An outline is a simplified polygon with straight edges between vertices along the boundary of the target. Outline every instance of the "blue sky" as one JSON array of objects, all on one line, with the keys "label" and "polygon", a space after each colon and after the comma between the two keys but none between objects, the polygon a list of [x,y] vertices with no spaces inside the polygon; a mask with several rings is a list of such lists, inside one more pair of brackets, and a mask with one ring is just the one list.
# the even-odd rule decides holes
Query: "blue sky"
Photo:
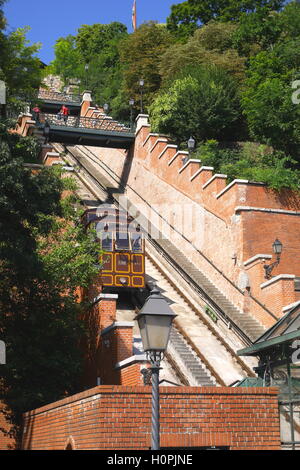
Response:
[{"label": "blue sky", "polygon": [[[71,34],[76,34],[77,29],[83,24],[105,23],[109,23],[113,21],[118,21],[123,23],[128,27],[128,31],[132,32],[131,19],[133,0],[38,0],[8,0],[4,8],[4,12],[8,23],[8,32],[19,27],[30,26],[31,30],[28,34],[28,39],[32,42],[39,42],[43,43],[39,56],[45,63],[49,63],[54,57],[53,47],[57,38]],[[137,0],[137,19],[138,25],[149,20],[156,20],[161,23],[165,22],[166,18],[169,14],[171,5],[180,3],[184,0]]]}]

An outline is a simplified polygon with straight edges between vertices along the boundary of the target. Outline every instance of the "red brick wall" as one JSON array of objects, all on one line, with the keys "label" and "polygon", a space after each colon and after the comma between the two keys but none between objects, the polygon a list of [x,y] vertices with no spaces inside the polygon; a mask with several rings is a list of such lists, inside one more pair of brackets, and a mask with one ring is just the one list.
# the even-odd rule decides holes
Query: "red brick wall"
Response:
[{"label": "red brick wall", "polygon": [[[282,241],[284,248],[279,266],[274,271],[274,276],[281,273],[300,275],[300,262],[298,246],[298,236],[300,225],[300,197],[290,192],[276,193],[260,184],[249,184],[245,182],[237,182],[220,195],[220,191],[227,183],[221,174],[205,187],[205,182],[215,173],[210,169],[204,169],[191,180],[191,174],[196,168],[196,164],[192,163],[182,170],[182,154],[175,157],[177,149],[162,141],[159,135],[148,135],[152,128],[145,126],[137,133],[133,157],[127,182],[126,195],[133,204],[140,205],[142,212],[149,216],[149,207],[140,198],[144,199],[174,226],[206,256],[218,268],[219,272],[188,242],[171,230],[168,238],[209,277],[212,282],[241,310],[248,311],[255,316],[267,327],[274,323],[275,319],[250,297],[247,298],[230,284],[220,272],[224,273],[239,288],[245,271],[243,263],[248,259],[260,253],[271,254],[273,241],[278,238]],[[100,160],[120,179],[126,163],[126,157],[116,150],[91,148]],[[178,220],[174,220],[174,206],[193,208],[193,215],[185,226],[185,230],[181,230]],[[260,288],[255,279],[250,279],[251,294],[256,296],[260,302],[264,303]],[[196,226],[192,227],[192,220],[198,220]],[[283,213],[283,210],[299,212]],[[280,299],[282,306],[286,299]],[[105,175],[110,178],[108,171]],[[112,152],[116,152],[113,159]]]},{"label": "red brick wall", "polygon": [[[266,449],[275,450],[280,448],[280,437],[277,392],[277,388],[232,388],[222,387],[218,388],[204,387],[161,387],[161,446],[229,445],[231,449]],[[23,449],[64,449],[70,441],[76,449],[148,449],[150,445],[151,421],[151,387],[99,386],[79,394],[24,414]]]},{"label": "red brick wall", "polygon": [[101,336],[101,349],[100,358],[101,368],[100,375],[102,384],[129,385],[142,385],[142,378],[138,364],[134,364],[130,366],[120,369],[115,369],[116,364],[132,356],[133,352],[133,341],[132,326],[117,326]]},{"label": "red brick wall", "polygon": [[[124,386],[132,386],[143,385],[143,377],[141,373],[141,367],[139,363],[137,363],[129,366],[120,370],[119,373],[120,381],[119,383]],[[146,364],[142,367],[146,368]]]},{"label": "red brick wall", "polygon": [[116,302],[115,300],[107,299],[103,299],[100,301],[99,308],[100,328],[101,330],[111,325],[115,321],[116,317]]},{"label": "red brick wall", "polygon": [[[97,383],[97,377],[101,377],[101,383],[112,383],[117,384],[120,382],[111,381],[113,368],[115,364],[115,342],[107,348],[101,336],[101,331],[108,326],[115,322],[116,314],[116,300],[103,298],[94,306],[90,311],[86,313],[85,320],[85,324],[88,332],[87,341],[81,346],[85,357],[84,374],[82,384],[85,387],[94,387]],[[94,284],[89,290],[88,296],[90,301],[98,295],[101,287]]]},{"label": "red brick wall", "polygon": [[11,450],[16,448],[16,442],[14,438],[9,436],[7,433],[11,430],[11,424],[6,420],[5,416],[2,411],[3,411],[3,404],[2,406],[0,402],[0,450]]},{"label": "red brick wall", "polygon": [[280,279],[267,286],[262,288],[262,297],[263,301],[268,308],[272,309],[272,311],[280,317],[284,314],[281,307],[293,304],[296,300],[296,294],[295,290],[294,279]]}]

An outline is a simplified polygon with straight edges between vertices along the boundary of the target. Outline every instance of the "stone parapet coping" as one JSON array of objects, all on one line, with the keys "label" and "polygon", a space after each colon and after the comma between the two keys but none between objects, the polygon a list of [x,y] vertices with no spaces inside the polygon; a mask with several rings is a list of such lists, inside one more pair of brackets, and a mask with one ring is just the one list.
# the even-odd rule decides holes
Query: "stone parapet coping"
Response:
[{"label": "stone parapet coping", "polygon": [[293,303],[283,307],[282,310],[284,312],[290,311],[292,309],[298,306],[299,304],[300,306],[300,300],[298,301],[297,301]]},{"label": "stone parapet coping", "polygon": [[[159,134],[155,133],[149,133],[149,134],[143,143],[142,146],[146,146],[145,145],[150,138],[153,137],[159,137]],[[141,126],[144,127],[145,127],[145,125]],[[147,126],[148,128],[148,125]],[[149,126],[150,128],[150,125]]]},{"label": "stone parapet coping", "polygon": [[133,328],[134,326],[134,322],[124,321],[117,321],[119,322],[115,322],[102,330],[100,334],[100,336],[107,334],[109,332],[114,329],[119,328]]},{"label": "stone parapet coping", "polygon": [[236,207],[235,208],[235,212],[246,211],[257,211],[271,213],[277,213],[290,215],[294,215],[298,216],[300,215],[300,211],[287,210],[281,209],[277,209],[265,208],[246,206],[238,206]]},{"label": "stone parapet coping", "polygon": [[201,162],[201,161],[197,159],[189,159],[183,166],[183,167],[179,169],[179,173],[182,173],[180,172],[184,171],[185,167],[186,169],[190,163],[198,163],[200,166]]},{"label": "stone parapet coping", "polygon": [[232,187],[236,184],[251,184],[264,185],[264,183],[252,183],[248,180],[239,179],[235,179],[230,183],[221,191],[216,196],[217,200],[220,197]]},{"label": "stone parapet coping", "polygon": [[160,154],[159,153],[158,159],[160,159],[164,153],[165,153],[168,148],[173,148],[177,149],[177,145],[171,144],[167,145],[166,146]]},{"label": "stone parapet coping", "polygon": [[194,179],[203,171],[213,171],[215,167],[203,166],[198,170],[197,171],[190,179],[190,181],[194,181],[192,180]]},{"label": "stone parapet coping", "polygon": [[[143,394],[151,397],[152,390],[152,386],[132,386],[110,385],[100,385],[87,390],[51,403],[23,414],[23,417],[26,418],[59,408],[80,401],[90,399],[100,399],[103,394],[127,394],[132,395]],[[204,396],[213,395],[217,397],[219,395],[233,395],[237,396],[241,395],[268,396],[270,395],[277,396],[279,391],[278,387],[217,387],[205,386],[201,387],[181,386],[176,387],[162,386],[159,387],[161,396],[193,395],[198,399]]]},{"label": "stone parapet coping", "polygon": [[146,118],[149,119],[149,115],[147,114],[138,114],[138,115],[135,120],[137,123],[138,119],[142,118]]},{"label": "stone parapet coping", "polygon": [[146,354],[140,354],[138,355],[134,355],[121,361],[117,363],[116,364],[114,368],[117,369],[119,369],[130,366],[131,365],[139,362],[143,363],[148,361],[147,360]]},{"label": "stone parapet coping", "polygon": [[202,187],[204,189],[211,184],[214,180],[218,178],[223,179],[227,179],[227,175],[223,174],[216,174],[212,176]]},{"label": "stone parapet coping", "polygon": [[150,153],[152,153],[152,152],[158,143],[165,143],[169,141],[165,138],[158,138],[152,147],[151,146]]},{"label": "stone parapet coping", "polygon": [[244,265],[245,266],[246,266],[260,259],[264,260],[265,259],[272,259],[272,255],[264,254],[258,254],[250,258],[243,263]]},{"label": "stone parapet coping", "polygon": [[285,274],[281,274],[277,276],[276,276],[269,280],[265,282],[260,285],[261,289],[262,289],[278,281],[287,279],[292,280],[290,279],[295,279],[296,276],[295,275]]},{"label": "stone parapet coping", "polygon": [[171,165],[173,162],[177,157],[177,156],[182,155],[184,158],[184,156],[188,156],[189,154],[188,152],[184,151],[178,151],[168,163],[168,165]]},{"label": "stone parapet coping", "polygon": [[118,298],[118,294],[114,294],[106,293],[108,294],[100,293],[93,299],[92,303],[94,304],[98,302],[102,299],[110,299],[117,300]]}]

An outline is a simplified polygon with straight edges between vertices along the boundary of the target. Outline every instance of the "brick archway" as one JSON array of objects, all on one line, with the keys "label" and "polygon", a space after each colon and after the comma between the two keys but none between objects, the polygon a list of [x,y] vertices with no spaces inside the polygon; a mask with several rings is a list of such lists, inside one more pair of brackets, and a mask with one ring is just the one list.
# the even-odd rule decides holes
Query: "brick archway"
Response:
[{"label": "brick archway", "polygon": [[70,435],[66,442],[64,448],[64,450],[75,450],[76,448],[74,438],[71,436]]}]

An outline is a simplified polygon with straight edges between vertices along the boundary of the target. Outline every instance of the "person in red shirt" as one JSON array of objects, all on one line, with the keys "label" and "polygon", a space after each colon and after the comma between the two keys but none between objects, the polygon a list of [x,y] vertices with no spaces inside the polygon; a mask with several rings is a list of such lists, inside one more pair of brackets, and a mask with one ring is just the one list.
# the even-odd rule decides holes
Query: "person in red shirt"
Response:
[{"label": "person in red shirt", "polygon": [[61,108],[60,113],[63,117],[64,123],[66,124],[68,119],[69,111],[68,106],[67,108],[64,104]]},{"label": "person in red shirt", "polygon": [[36,104],[34,108],[32,110],[33,118],[38,122],[39,122],[40,112],[41,112],[40,109],[37,104]]}]

